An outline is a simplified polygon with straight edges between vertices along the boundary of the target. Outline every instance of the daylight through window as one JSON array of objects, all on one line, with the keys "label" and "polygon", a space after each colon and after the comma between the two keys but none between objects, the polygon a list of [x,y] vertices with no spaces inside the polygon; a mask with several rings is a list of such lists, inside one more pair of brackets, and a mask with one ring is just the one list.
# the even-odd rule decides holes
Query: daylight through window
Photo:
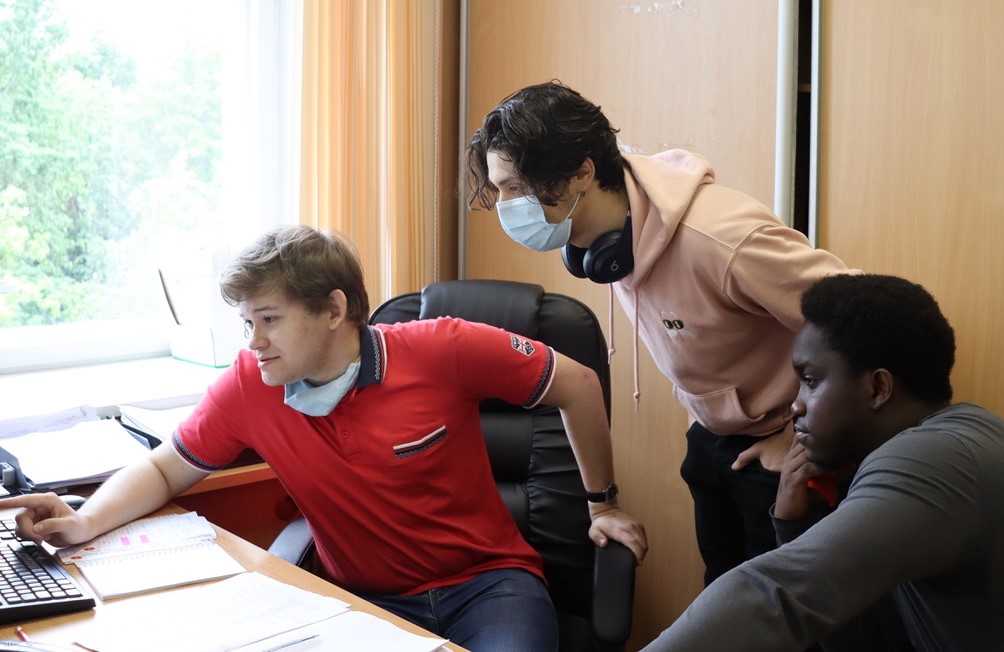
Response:
[{"label": "daylight through window", "polygon": [[[296,221],[296,215],[251,215],[259,183],[290,181],[287,175],[262,175],[252,161],[275,153],[258,151],[254,143],[276,141],[274,134],[259,138],[256,117],[277,117],[261,108],[277,101],[259,98],[276,90],[264,89],[254,61],[265,57],[247,47],[263,40],[256,31],[264,28],[251,3],[238,0],[143,2],[128,0],[0,0],[0,328],[6,339],[29,333],[55,345],[52,327],[62,325],[62,333],[115,332],[113,345],[126,358],[129,338],[143,340],[140,348],[165,348],[163,331],[171,322],[158,272],[212,275],[214,262],[239,239],[237,223],[253,234],[263,224]],[[228,204],[228,196],[245,198],[252,207]],[[225,133],[238,150],[225,155]]]}]

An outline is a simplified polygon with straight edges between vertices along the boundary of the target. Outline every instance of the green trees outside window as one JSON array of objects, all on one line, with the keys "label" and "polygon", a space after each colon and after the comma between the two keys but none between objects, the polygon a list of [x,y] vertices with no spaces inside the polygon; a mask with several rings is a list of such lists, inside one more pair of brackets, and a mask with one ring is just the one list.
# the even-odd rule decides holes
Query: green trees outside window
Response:
[{"label": "green trees outside window", "polygon": [[[149,69],[99,30],[82,39],[60,12],[64,4],[56,0],[0,0],[0,327],[43,325],[150,314],[163,308],[163,299],[156,291],[156,256],[175,250],[211,225],[219,223],[221,184],[221,48],[179,35],[175,54]],[[85,10],[89,0],[73,0],[77,11]]]}]

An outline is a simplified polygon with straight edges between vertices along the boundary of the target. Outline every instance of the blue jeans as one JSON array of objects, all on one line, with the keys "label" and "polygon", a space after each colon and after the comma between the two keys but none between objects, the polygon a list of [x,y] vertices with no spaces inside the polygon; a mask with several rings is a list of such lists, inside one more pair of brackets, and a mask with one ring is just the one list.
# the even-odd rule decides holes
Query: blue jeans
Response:
[{"label": "blue jeans", "polygon": [[474,652],[555,652],[558,636],[556,614],[544,584],[537,576],[520,569],[501,569],[487,572],[464,583],[430,590],[420,594],[408,596],[362,595],[367,600],[437,635]]}]

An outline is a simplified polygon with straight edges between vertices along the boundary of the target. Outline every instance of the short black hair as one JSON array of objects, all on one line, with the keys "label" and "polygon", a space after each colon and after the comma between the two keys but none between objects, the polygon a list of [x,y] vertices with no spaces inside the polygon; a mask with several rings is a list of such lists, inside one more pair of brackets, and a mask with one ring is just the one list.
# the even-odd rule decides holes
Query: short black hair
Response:
[{"label": "short black hair", "polygon": [[841,274],[823,278],[806,290],[801,299],[801,309],[806,321],[822,332],[829,347],[843,357],[854,372],[882,368],[891,372],[901,387],[914,397],[927,402],[942,402],[952,399],[950,376],[955,356],[955,343],[953,330],[932,295],[920,285],[899,277],[875,274]]},{"label": "short black hair", "polygon": [[519,178],[527,187],[527,193],[535,196],[544,205],[554,205],[566,190],[569,181],[588,156],[596,165],[596,177],[602,189],[618,190],[624,187],[623,163],[616,137],[618,130],[613,128],[599,106],[587,100],[580,94],[557,81],[551,81],[521,89],[504,100],[487,114],[481,127],[476,130],[463,155],[461,163],[461,190],[470,205],[476,201],[485,209],[493,208],[499,190],[488,180],[487,153],[493,150],[512,163]]}]

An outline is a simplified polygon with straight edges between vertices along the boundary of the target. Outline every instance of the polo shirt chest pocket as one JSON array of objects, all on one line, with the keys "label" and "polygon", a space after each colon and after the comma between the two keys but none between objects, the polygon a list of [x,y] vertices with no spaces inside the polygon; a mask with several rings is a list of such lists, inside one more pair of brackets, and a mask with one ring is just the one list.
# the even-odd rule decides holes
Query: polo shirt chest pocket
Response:
[{"label": "polo shirt chest pocket", "polygon": [[447,427],[444,425],[429,433],[392,446],[392,450],[395,458],[402,461],[425,456],[431,455],[436,451],[441,448],[448,434]]}]

